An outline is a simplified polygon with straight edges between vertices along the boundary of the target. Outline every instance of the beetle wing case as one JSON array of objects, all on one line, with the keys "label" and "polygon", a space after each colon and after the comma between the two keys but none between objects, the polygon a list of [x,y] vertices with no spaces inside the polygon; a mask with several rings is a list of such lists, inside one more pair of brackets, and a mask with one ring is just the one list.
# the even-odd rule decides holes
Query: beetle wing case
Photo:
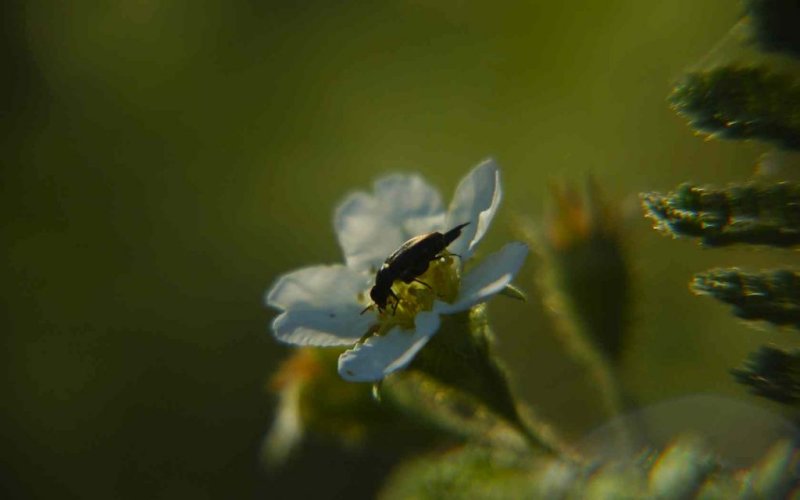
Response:
[{"label": "beetle wing case", "polygon": [[404,243],[386,259],[376,275],[375,284],[370,291],[370,296],[380,311],[384,309],[389,296],[395,298],[395,310],[400,300],[391,288],[395,281],[401,280],[409,284],[426,271],[430,263],[451,243],[461,235],[461,229],[470,223],[468,222],[455,227],[443,234],[439,232],[432,232],[413,237]]}]

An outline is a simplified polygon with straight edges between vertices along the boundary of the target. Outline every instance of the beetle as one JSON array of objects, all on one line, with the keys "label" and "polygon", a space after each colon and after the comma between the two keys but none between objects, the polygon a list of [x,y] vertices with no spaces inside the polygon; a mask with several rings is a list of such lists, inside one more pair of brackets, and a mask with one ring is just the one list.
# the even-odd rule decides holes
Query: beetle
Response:
[{"label": "beetle", "polygon": [[[394,297],[394,304],[393,313],[397,309],[400,299],[391,288],[394,282],[401,279],[404,283],[417,282],[431,289],[428,284],[416,279],[428,269],[430,262],[438,258],[448,245],[460,236],[462,228],[470,223],[466,222],[453,228],[443,234],[439,232],[432,232],[416,236],[403,243],[399,248],[388,257],[376,274],[375,283],[370,292],[370,297],[380,311],[386,309],[389,296]],[[371,305],[362,310],[362,314],[372,307]]]}]

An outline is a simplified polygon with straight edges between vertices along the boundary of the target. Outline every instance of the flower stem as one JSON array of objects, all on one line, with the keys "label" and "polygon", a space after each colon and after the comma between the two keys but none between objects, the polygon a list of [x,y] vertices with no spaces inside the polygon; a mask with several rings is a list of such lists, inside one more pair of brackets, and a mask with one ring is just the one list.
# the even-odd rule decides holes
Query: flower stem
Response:
[{"label": "flower stem", "polygon": [[469,395],[515,428],[532,448],[557,456],[573,459],[577,456],[556,434],[554,430],[541,419],[527,412],[522,416],[518,403],[512,393],[506,373],[491,351],[492,336],[485,305],[478,305],[466,313],[444,317],[441,329],[411,364],[411,368],[418,370],[446,385]]}]

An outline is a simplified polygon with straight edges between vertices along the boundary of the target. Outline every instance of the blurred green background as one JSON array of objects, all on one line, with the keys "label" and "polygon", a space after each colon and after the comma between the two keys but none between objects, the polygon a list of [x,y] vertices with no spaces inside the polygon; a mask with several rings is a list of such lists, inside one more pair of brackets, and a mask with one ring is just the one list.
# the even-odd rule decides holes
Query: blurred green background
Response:
[{"label": "blurred green background", "polygon": [[[350,190],[368,188],[376,176],[398,170],[421,171],[448,199],[459,178],[481,159],[493,155],[503,167],[506,201],[483,250],[496,248],[512,235],[511,215],[541,217],[549,179],[583,181],[590,172],[625,210],[636,291],[633,336],[623,369],[630,389],[643,403],[704,391],[747,397],[726,372],[761,342],[783,338],[782,332],[754,332],[731,317],[726,307],[690,295],[686,285],[692,273],[718,265],[791,263],[791,252],[739,250],[703,251],[689,242],[674,242],[653,232],[637,206],[638,191],[670,189],[685,180],[720,183],[750,176],[762,146],[703,142],[668,108],[665,99],[673,81],[710,51],[740,17],[740,5],[732,0],[509,2],[422,1],[344,2],[180,1],[6,2],[3,15],[4,92],[2,182],[2,383],[2,486],[6,498],[190,498],[292,497],[284,482],[263,474],[257,458],[261,437],[269,425],[275,400],[264,388],[268,376],[289,350],[271,339],[262,294],[278,275],[300,266],[341,260],[331,223],[333,206]],[[535,287],[539,262],[532,257],[518,283],[533,294],[527,304],[498,300],[492,307],[500,346],[520,392],[573,438],[602,422],[602,410],[585,374],[568,359],[548,328]],[[337,469],[324,468],[325,457],[309,464],[303,476],[322,485]]]}]

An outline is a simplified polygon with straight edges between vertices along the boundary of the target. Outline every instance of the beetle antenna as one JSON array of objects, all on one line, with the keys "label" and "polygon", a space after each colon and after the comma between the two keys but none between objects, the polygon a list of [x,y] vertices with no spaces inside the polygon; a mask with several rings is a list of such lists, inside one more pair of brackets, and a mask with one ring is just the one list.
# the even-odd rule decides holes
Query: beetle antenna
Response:
[{"label": "beetle antenna", "polygon": [[373,308],[374,304],[371,304],[366,307],[360,312],[360,315],[362,315],[369,310]]}]

